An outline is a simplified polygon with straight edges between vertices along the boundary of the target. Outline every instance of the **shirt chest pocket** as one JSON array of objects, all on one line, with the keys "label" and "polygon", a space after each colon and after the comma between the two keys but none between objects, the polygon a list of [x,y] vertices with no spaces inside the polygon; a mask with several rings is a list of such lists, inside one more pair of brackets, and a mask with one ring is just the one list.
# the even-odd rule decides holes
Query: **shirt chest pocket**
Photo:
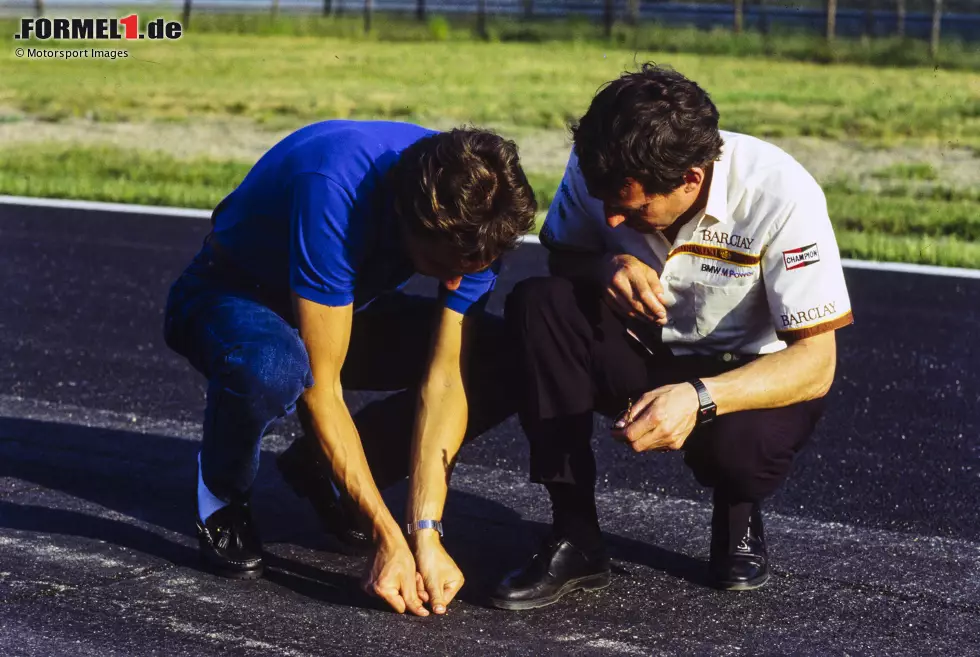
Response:
[{"label": "shirt chest pocket", "polygon": [[761,282],[757,279],[736,280],[724,285],[711,285],[700,282],[694,282],[694,296],[696,334],[708,342],[730,342],[753,332],[760,320],[764,321],[768,318]]}]

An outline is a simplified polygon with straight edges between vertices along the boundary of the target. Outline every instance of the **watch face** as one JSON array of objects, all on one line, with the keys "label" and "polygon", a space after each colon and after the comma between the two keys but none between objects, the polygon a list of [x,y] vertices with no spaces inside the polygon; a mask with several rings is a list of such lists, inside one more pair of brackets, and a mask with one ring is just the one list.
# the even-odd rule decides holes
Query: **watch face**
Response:
[{"label": "watch face", "polygon": [[716,406],[713,402],[711,404],[700,409],[699,414],[703,421],[710,421],[714,419],[716,415]]}]

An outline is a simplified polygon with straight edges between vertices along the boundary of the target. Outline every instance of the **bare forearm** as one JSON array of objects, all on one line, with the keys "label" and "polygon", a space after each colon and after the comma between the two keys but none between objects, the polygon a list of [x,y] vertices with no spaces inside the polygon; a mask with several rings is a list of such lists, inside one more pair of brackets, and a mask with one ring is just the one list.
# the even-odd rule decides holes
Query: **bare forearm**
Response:
[{"label": "bare forearm", "polygon": [[830,390],[835,373],[836,355],[832,333],[817,340],[797,342],[782,351],[764,356],[737,369],[719,376],[702,379],[717,407],[718,415],[756,409],[778,408],[822,397]]},{"label": "bare forearm", "polygon": [[306,400],[310,414],[310,420],[319,443],[331,465],[334,477],[358,507],[372,523],[375,543],[402,539],[402,533],[385,504],[371,474],[361,441],[349,411],[341,395],[337,393],[308,394]]},{"label": "bare forearm", "polygon": [[468,412],[467,400],[461,377],[449,374],[433,378],[426,382],[421,394],[411,461],[410,482],[407,516],[409,520],[441,519],[448,490],[452,467],[464,437]]}]

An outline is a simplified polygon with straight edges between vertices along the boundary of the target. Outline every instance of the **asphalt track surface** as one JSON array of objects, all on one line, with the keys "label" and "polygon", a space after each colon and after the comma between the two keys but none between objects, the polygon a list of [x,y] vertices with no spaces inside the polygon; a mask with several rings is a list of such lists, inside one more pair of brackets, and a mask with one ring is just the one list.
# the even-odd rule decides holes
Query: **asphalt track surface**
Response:
[{"label": "asphalt track surface", "polygon": [[[980,655],[980,513],[976,509],[980,456],[977,406],[980,401],[980,280],[849,269],[847,275],[857,323],[839,333],[839,367],[830,410],[786,487],[768,502],[766,519],[775,576],[762,591],[724,594],[704,586],[710,510],[708,492],[697,486],[677,455],[636,455],[607,439],[600,419],[596,441],[601,477],[600,512],[614,562],[614,584],[599,593],[575,594],[546,609],[517,613],[491,609],[485,598],[494,581],[526,558],[548,526],[548,509],[543,490],[527,482],[526,444],[513,418],[464,448],[446,509],[447,545],[469,579],[447,617],[417,618],[393,614],[357,590],[363,560],[345,555],[320,531],[311,510],[285,488],[272,460],[292,440],[297,426],[288,420],[266,439],[254,504],[270,557],[266,578],[244,583],[219,578],[198,570],[192,516],[204,381],[161,343],[161,310],[169,284],[196,251],[208,226],[201,220],[0,205],[0,655],[26,655],[536,655]],[[525,246],[508,258],[492,307],[498,308],[515,280],[544,271],[541,247]],[[386,494],[400,517],[404,490],[397,487]],[[354,409],[371,396],[351,394]],[[417,290],[432,290],[432,281],[419,280]]]}]

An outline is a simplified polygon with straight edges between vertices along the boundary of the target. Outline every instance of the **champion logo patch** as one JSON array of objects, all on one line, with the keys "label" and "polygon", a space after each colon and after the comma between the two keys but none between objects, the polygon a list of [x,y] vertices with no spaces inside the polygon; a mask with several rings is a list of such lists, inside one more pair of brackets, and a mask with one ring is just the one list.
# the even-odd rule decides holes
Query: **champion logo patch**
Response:
[{"label": "champion logo patch", "polygon": [[784,263],[787,271],[800,268],[817,263],[820,259],[817,244],[815,243],[810,245],[789,250],[783,252]]}]

